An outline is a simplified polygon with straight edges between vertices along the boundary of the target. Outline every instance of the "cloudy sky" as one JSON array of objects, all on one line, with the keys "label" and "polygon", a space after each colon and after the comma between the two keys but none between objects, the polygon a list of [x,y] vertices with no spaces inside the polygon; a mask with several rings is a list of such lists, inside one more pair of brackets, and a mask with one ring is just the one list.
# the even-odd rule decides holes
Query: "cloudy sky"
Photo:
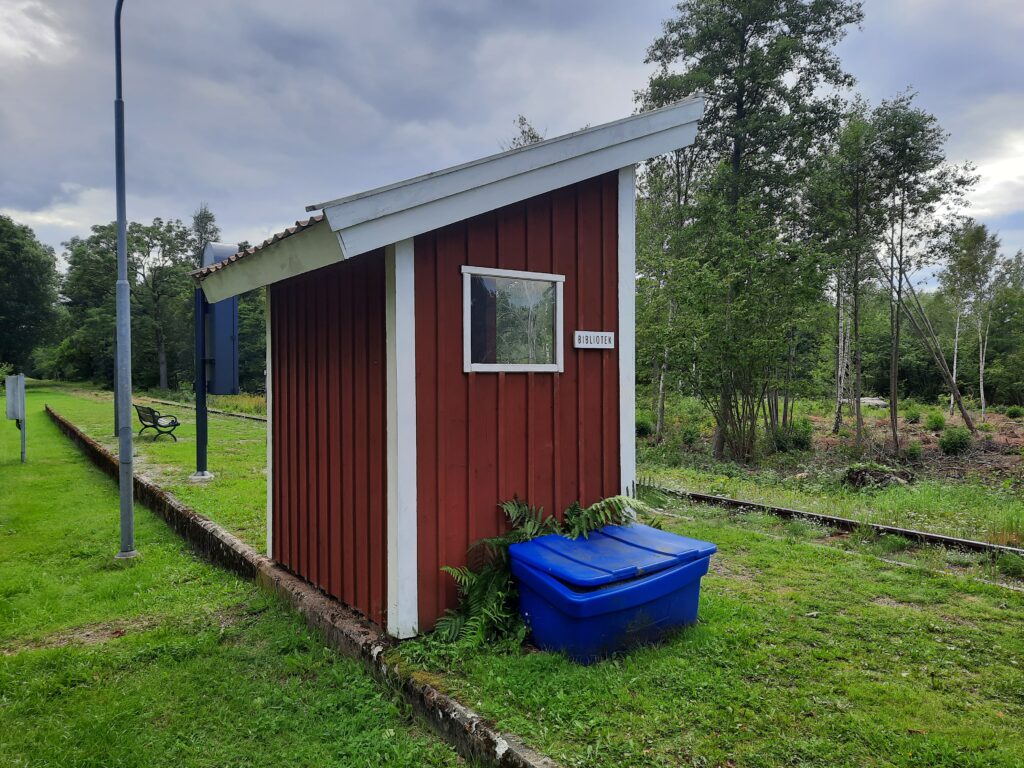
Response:
[{"label": "cloudy sky", "polygon": [[[302,216],[305,206],[492,153],[514,134],[513,120],[522,112],[548,137],[627,115],[650,71],[642,58],[674,3],[659,0],[367,0],[127,0],[124,16],[129,218],[188,218],[201,201],[214,210],[226,241],[259,240]],[[112,0],[0,0],[0,211],[34,228],[41,239],[53,246],[113,217]],[[975,162],[983,178],[972,197],[974,215],[1000,232],[1007,252],[1024,246],[1024,2],[1016,0],[866,0],[863,30],[852,30],[840,51],[861,92],[874,102],[911,86],[950,133],[950,159]]]}]

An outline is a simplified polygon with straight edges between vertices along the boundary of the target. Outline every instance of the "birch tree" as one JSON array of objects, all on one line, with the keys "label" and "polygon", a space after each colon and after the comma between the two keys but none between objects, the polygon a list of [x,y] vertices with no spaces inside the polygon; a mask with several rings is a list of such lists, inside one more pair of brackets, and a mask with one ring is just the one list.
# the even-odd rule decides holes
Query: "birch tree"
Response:
[{"label": "birch tree", "polygon": [[861,405],[864,383],[861,331],[864,289],[874,273],[872,253],[880,241],[880,209],[878,198],[879,175],[875,160],[875,130],[864,102],[853,104],[842,125],[835,147],[823,159],[812,183],[809,197],[812,210],[811,230],[834,262],[835,356],[835,398],[833,432],[838,433],[842,423],[844,400],[849,399],[856,429],[856,445],[863,445],[864,433]]},{"label": "birch tree", "polygon": [[[875,159],[879,171],[880,195],[884,228],[881,264],[885,285],[890,291],[889,419],[893,451],[900,451],[898,417],[900,345],[906,308],[920,309],[911,281],[912,275],[933,261],[944,215],[962,205],[964,193],[974,181],[967,170],[946,163],[944,146],[947,135],[934,116],[915,106],[913,93],[905,93],[891,100],[883,101],[873,112],[872,119],[877,136]],[[927,317],[906,316],[913,321],[915,332],[928,334]],[[935,361],[945,367],[944,359]]]},{"label": "birch tree", "polygon": [[[986,401],[984,378],[999,264],[998,254],[1000,246],[998,238],[989,232],[986,226],[968,218],[951,234],[946,266],[940,275],[940,284],[953,305],[955,313],[955,323],[953,353],[953,378],[957,376],[961,319],[967,313],[974,325],[978,340],[979,394],[983,422],[986,415]],[[953,397],[951,392],[950,399],[952,413]]]},{"label": "birch tree", "polygon": [[997,285],[997,277],[1000,266],[999,259],[1000,242],[997,236],[989,232],[985,225],[969,219],[955,237],[956,247],[952,250],[950,267],[962,288],[966,306],[975,328],[978,345],[978,396],[980,401],[982,421],[986,419],[985,373],[989,338]]}]

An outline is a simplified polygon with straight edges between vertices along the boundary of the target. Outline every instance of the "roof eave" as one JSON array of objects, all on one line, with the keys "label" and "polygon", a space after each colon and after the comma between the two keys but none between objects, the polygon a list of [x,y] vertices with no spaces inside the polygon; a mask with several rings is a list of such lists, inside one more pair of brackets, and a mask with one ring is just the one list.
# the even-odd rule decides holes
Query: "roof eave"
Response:
[{"label": "roof eave", "polygon": [[703,98],[695,98],[664,108],[524,148],[325,205],[324,212],[332,229],[336,231],[347,258],[552,190],[628,166],[692,144],[703,109]]},{"label": "roof eave", "polygon": [[224,267],[201,274],[192,273],[210,303],[225,299],[308,272],[336,263],[344,259],[338,238],[325,222],[319,220],[289,235],[272,240],[232,262],[222,262]]}]

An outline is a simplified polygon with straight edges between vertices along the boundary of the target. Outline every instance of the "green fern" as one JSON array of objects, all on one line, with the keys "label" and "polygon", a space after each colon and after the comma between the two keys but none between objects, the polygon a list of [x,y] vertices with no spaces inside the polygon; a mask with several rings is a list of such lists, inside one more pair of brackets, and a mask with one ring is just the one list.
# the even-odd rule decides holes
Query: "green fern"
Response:
[{"label": "green fern", "polygon": [[590,533],[609,525],[621,525],[633,522],[638,514],[653,515],[653,511],[645,504],[636,499],[622,495],[605,498],[585,508],[575,501],[566,511],[564,515],[563,534],[571,538],[588,538]]},{"label": "green fern", "polygon": [[518,612],[516,586],[511,574],[508,551],[510,545],[551,534],[560,534],[571,538],[586,537],[593,531],[612,524],[625,524],[633,521],[636,514],[650,516],[653,512],[646,504],[625,496],[614,496],[585,508],[575,501],[564,513],[564,523],[516,497],[499,505],[508,520],[508,532],[479,540],[470,549],[470,553],[483,548],[486,562],[476,570],[463,566],[455,567],[445,566],[441,569],[453,579],[459,594],[459,604],[456,609],[447,611],[436,623],[432,639],[444,644],[470,648],[510,641],[521,642],[526,633]]}]

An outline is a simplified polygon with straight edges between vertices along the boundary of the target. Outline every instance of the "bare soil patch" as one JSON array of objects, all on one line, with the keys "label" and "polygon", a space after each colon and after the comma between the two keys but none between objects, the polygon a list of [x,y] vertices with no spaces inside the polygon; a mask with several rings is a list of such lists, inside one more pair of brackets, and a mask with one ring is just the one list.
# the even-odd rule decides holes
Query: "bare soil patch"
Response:
[{"label": "bare soil patch", "polygon": [[140,633],[151,629],[159,623],[155,617],[141,617],[134,620],[114,622],[102,622],[75,627],[52,634],[41,639],[18,645],[4,647],[0,653],[5,656],[12,656],[24,651],[73,646],[91,646],[111,641],[129,634]]}]

